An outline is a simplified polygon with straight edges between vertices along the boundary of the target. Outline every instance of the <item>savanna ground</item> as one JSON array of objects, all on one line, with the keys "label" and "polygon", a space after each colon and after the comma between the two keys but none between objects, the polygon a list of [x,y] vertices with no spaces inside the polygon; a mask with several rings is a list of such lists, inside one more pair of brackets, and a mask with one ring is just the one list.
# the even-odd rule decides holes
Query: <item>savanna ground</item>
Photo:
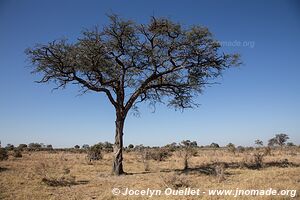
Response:
[{"label": "savanna ground", "polygon": [[[252,169],[249,163],[253,163],[253,154],[255,150],[243,152],[234,153],[222,148],[218,149],[208,149],[198,148],[196,154],[189,159],[189,168],[183,171],[183,159],[179,152],[176,151],[164,161],[147,160],[147,166],[149,171],[145,171],[145,163],[143,162],[139,153],[134,151],[124,153],[124,170],[129,174],[120,176],[115,176],[111,175],[112,162],[112,153],[105,153],[102,160],[89,162],[86,158],[86,153],[55,151],[24,151],[22,158],[16,158],[10,155],[8,160],[0,161],[0,199],[26,200],[55,199],[101,199],[105,200],[114,199],[150,199],[150,197],[144,196],[114,196],[111,192],[113,188],[147,189],[182,188],[191,187],[203,190],[214,189],[267,189],[271,188],[279,190],[290,189],[299,192],[300,186],[300,147],[272,150],[271,155],[263,157],[263,167],[259,169]],[[230,196],[210,196],[206,195],[196,196],[162,196],[153,196],[151,199],[292,199],[289,196],[240,196],[237,198]],[[298,194],[293,199],[300,199]]]}]

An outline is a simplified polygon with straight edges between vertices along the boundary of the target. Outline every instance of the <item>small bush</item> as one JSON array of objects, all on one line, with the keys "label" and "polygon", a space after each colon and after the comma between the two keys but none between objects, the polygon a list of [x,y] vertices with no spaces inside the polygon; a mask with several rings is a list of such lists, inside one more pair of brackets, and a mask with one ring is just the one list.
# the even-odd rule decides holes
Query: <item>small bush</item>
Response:
[{"label": "small bush", "polygon": [[187,170],[189,167],[189,161],[191,157],[194,157],[198,155],[198,152],[196,148],[188,147],[183,147],[182,149],[178,151],[177,156],[182,158],[183,160],[183,170]]},{"label": "small bush", "polygon": [[236,148],[234,144],[230,143],[226,146],[228,150],[228,151],[233,153],[234,155],[236,151]]},{"label": "small bush", "polygon": [[144,150],[142,153],[142,159],[144,166],[144,170],[146,171],[150,171],[149,160],[150,160],[150,156],[148,150]]},{"label": "small bush", "polygon": [[254,166],[257,170],[258,169],[263,167],[263,160],[264,154],[262,153],[256,152],[258,153],[254,153],[253,156],[254,160],[253,158],[254,162]]},{"label": "small bush", "polygon": [[22,151],[27,148],[27,145],[25,144],[20,144],[17,148]]},{"label": "small bush", "polygon": [[141,148],[136,148],[135,151],[137,152],[136,156],[137,154],[137,159],[141,162],[142,162],[144,166],[144,170],[146,171],[150,171],[149,161],[151,158],[150,154],[149,149],[146,148],[142,146],[139,147]]},{"label": "small bush", "polygon": [[101,160],[103,157],[101,151],[101,146],[97,144],[95,145],[94,145],[88,150],[87,157],[90,162],[93,160]]},{"label": "small bush", "polygon": [[22,151],[18,149],[15,149],[13,153],[13,156],[16,158],[21,158],[22,156]]},{"label": "small bush", "polygon": [[219,163],[221,164],[216,164],[214,168],[214,173],[218,180],[218,182],[221,182],[225,180],[225,167],[224,163]]},{"label": "small bush", "polygon": [[5,160],[9,159],[8,158],[8,151],[4,148],[0,148],[0,161]]},{"label": "small bush", "polygon": [[179,147],[177,143],[173,142],[173,143],[165,145],[164,148],[168,149],[168,151],[173,152],[175,152]]},{"label": "small bush", "polygon": [[180,188],[186,188],[190,187],[190,183],[188,182],[191,182],[184,177],[180,176],[176,174],[171,174],[169,175],[168,175],[164,177],[163,178],[163,183],[165,187],[176,189],[176,190]]},{"label": "small bush", "polygon": [[156,149],[150,152],[150,158],[156,161],[163,161],[170,157],[172,154],[168,151],[166,149],[160,148],[161,149]]},{"label": "small bush", "polygon": [[264,148],[264,155],[266,156],[268,156],[266,155],[271,156],[271,147],[267,146],[269,147]]},{"label": "small bush", "polygon": [[5,148],[10,151],[10,150],[14,150],[15,146],[14,148],[14,145],[10,144],[7,144],[7,146]]},{"label": "small bush", "polygon": [[32,151],[36,151],[41,150],[42,146],[41,144],[37,143],[31,143],[29,144],[28,145],[28,150]]},{"label": "small bush", "polygon": [[214,148],[219,148],[220,146],[216,143],[211,143],[209,147]]},{"label": "small bush", "polygon": [[245,152],[245,148],[243,146],[239,146],[236,148],[237,152],[241,153]]}]

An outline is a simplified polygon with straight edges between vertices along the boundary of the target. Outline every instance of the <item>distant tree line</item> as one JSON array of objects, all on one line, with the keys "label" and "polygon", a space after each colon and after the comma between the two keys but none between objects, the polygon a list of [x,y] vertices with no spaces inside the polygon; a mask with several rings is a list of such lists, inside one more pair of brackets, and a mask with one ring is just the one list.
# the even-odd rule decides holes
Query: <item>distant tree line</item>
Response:
[{"label": "distant tree line", "polygon": [[[209,145],[202,146],[198,146],[197,141],[184,140],[179,143],[174,142],[161,147],[155,146],[151,147],[142,145],[143,144],[137,145],[130,144],[124,148],[124,150],[131,151],[138,151],[142,149],[152,149],[163,148],[172,151],[185,148],[226,148],[230,151],[235,152],[242,152],[248,149],[253,149],[253,147],[249,147],[237,146],[237,147],[232,143],[228,143],[226,146],[222,147],[218,144],[214,142]],[[85,152],[92,149],[98,149],[102,151],[109,152],[113,152],[113,144],[109,142],[105,141],[106,142],[100,142],[91,146],[87,144],[80,145],[76,145],[72,148],[56,148],[55,150],[76,150]],[[16,147],[12,144],[7,144],[4,148],[7,150],[26,150],[33,151],[50,150],[54,150],[52,144],[37,143],[33,143],[35,142],[27,144],[20,144]],[[291,147],[292,146],[297,146],[291,142],[286,142],[290,139],[288,135],[283,133],[274,135],[274,137],[268,140],[267,146],[272,147],[277,147],[275,146],[282,147],[287,146]],[[256,148],[264,147],[264,142],[258,139],[254,141]],[[1,141],[0,146],[1,148]]]}]

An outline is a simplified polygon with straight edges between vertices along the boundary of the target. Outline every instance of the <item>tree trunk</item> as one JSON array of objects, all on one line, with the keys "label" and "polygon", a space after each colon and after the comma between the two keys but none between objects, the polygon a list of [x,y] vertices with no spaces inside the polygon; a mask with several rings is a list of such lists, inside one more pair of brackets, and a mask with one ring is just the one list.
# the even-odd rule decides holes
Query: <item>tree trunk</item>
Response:
[{"label": "tree trunk", "polygon": [[113,167],[113,174],[118,175],[124,174],[122,160],[123,162],[123,154],[122,156],[123,150],[123,129],[124,125],[125,117],[124,117],[118,113],[117,114],[116,124],[115,143],[113,149],[114,156]]}]

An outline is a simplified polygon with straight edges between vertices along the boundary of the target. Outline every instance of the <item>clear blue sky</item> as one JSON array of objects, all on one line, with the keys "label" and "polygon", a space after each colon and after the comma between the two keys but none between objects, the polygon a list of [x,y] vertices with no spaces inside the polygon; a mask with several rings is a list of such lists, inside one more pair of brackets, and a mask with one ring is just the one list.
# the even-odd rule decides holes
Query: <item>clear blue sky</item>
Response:
[{"label": "clear blue sky", "polygon": [[36,43],[43,43],[63,37],[74,39],[78,37],[82,28],[89,28],[95,25],[102,25],[107,23],[106,13],[114,12],[141,23],[146,23],[151,15],[168,17],[185,25],[200,24],[208,27],[217,39],[224,41],[254,42],[254,46],[225,47],[224,50],[241,53],[244,66],[227,71],[220,80],[221,84],[207,88],[203,95],[195,99],[202,105],[196,109],[183,112],[177,112],[162,105],[158,106],[154,114],[147,105],[140,106],[141,117],[128,116],[124,132],[125,145],[131,144],[161,145],[186,139],[195,140],[201,145],[217,142],[222,145],[232,142],[238,145],[253,145],[254,139],[260,139],[265,142],[274,135],[282,132],[288,134],[294,143],[300,143],[300,34],[300,1],[257,1],[189,1],[166,1],[156,0],[148,1],[130,0],[94,1],[84,0],[80,1],[68,0],[34,1],[0,0],[0,139],[3,144],[11,143],[16,145],[20,143],[41,142],[58,147],[68,147],[78,144],[92,144],[102,141],[114,141],[114,110],[103,95],[91,93],[79,97],[76,86],[52,92],[53,84],[44,85],[33,83],[38,77],[30,74],[24,50]]}]

